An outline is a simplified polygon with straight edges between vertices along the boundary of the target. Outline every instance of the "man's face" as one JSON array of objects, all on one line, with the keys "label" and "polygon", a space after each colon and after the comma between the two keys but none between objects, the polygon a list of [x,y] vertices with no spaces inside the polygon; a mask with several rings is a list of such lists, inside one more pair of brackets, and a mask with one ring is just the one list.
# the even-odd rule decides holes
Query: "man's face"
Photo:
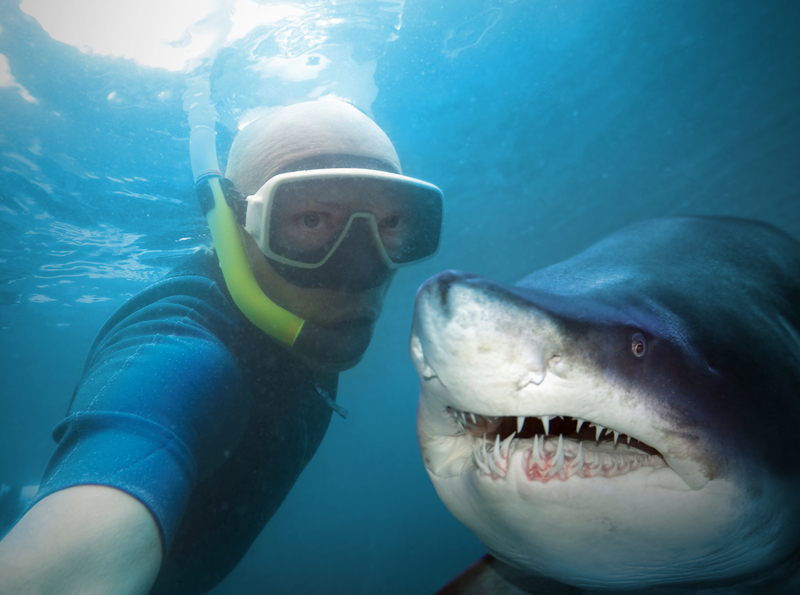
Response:
[{"label": "man's face", "polygon": [[357,293],[341,289],[300,287],[286,281],[269,263],[251,236],[242,230],[242,237],[253,273],[261,289],[279,306],[320,327],[325,331],[322,351],[327,356],[312,360],[301,356],[311,367],[324,371],[343,371],[356,365],[366,350],[372,337],[375,323],[382,310],[385,296],[394,274],[389,274],[381,284]]}]

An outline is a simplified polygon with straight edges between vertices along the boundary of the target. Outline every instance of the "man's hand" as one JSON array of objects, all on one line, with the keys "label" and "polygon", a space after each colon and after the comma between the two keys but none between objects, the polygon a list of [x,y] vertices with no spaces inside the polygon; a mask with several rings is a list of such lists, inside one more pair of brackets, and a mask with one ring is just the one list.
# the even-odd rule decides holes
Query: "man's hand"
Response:
[{"label": "man's hand", "polygon": [[0,542],[0,594],[49,594],[70,595],[147,594],[157,575],[162,557],[162,547],[158,527],[149,510],[139,501],[125,492],[105,486],[89,485],[69,488],[52,494],[36,504]]}]

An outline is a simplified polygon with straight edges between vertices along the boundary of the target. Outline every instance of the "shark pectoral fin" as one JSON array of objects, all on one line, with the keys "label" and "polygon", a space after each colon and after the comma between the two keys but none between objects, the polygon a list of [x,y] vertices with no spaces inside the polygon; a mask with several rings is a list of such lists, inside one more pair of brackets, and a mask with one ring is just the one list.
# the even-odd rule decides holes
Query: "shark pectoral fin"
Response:
[{"label": "shark pectoral fin", "polygon": [[582,593],[579,589],[541,577],[533,577],[501,562],[487,553],[435,594],[438,595],[569,595]]}]

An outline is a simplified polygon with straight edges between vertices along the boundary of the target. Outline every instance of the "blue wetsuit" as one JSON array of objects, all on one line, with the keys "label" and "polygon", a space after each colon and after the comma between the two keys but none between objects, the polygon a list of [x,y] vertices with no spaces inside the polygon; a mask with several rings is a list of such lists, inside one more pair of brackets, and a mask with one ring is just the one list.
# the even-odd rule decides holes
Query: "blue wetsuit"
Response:
[{"label": "blue wetsuit", "polygon": [[150,509],[160,527],[165,557],[152,594],[192,594],[208,592],[234,568],[281,503],[320,444],[333,414],[319,391],[335,398],[338,374],[314,372],[246,320],[230,299],[213,253],[200,252],[161,281],[134,297],[111,316],[95,339],[65,419],[53,430],[58,446],[47,467],[35,501],[69,486],[98,484],[116,487],[135,496]]}]

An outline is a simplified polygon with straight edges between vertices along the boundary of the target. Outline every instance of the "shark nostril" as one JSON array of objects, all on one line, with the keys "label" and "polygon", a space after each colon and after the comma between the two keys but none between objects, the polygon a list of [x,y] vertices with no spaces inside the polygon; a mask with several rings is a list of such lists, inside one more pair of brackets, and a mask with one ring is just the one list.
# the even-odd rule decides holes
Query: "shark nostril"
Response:
[{"label": "shark nostril", "polygon": [[516,384],[517,389],[522,389],[531,384],[540,385],[544,380],[549,367],[560,362],[561,358],[561,354],[551,354],[547,356],[538,355],[529,358],[527,368],[525,372]]},{"label": "shark nostril", "polygon": [[538,370],[533,370],[526,372],[520,380],[516,383],[517,389],[522,389],[529,385],[529,384],[540,385],[543,381],[545,377],[545,371],[543,368]]}]

